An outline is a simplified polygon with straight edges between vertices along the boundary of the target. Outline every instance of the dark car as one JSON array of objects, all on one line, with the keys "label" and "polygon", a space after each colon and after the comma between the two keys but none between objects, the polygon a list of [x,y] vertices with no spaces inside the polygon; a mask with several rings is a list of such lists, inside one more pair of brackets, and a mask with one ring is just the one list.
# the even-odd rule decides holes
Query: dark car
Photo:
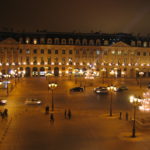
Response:
[{"label": "dark car", "polygon": [[125,86],[119,86],[121,87],[116,87],[115,91],[118,92],[127,90],[129,89]]},{"label": "dark car", "polygon": [[84,90],[84,88],[80,87],[76,87],[69,90],[72,92],[83,92]]}]

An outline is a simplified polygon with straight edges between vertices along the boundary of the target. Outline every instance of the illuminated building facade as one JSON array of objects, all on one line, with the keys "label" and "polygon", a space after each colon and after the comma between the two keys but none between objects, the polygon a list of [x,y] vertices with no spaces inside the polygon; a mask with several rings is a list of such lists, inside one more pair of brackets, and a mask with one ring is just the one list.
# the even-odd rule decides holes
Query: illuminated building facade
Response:
[{"label": "illuminated building facade", "polygon": [[45,32],[29,33],[8,33],[0,32],[0,70],[2,74],[8,74],[10,70],[14,70],[17,72],[25,72],[25,76],[43,76],[48,73],[52,74],[56,76],[79,75],[82,71],[83,75],[88,69],[92,70],[95,76],[106,77],[111,77],[112,75],[115,77],[127,77],[131,78],[138,77],[141,75],[144,77],[150,77],[150,38],[146,37],[137,37],[130,34],[125,34],[121,33],[115,34],[93,33],[49,33]]}]

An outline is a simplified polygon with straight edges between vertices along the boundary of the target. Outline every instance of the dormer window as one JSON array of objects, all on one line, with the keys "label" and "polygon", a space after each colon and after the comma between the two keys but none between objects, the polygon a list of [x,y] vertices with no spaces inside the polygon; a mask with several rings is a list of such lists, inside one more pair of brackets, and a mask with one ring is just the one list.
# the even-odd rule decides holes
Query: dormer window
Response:
[{"label": "dormer window", "polygon": [[61,42],[62,45],[66,45],[66,39],[62,39]]},{"label": "dormer window", "polygon": [[108,40],[104,40],[104,45],[106,46],[110,45],[109,44]]},{"label": "dormer window", "polygon": [[69,39],[69,45],[73,45],[73,39]]},{"label": "dormer window", "polygon": [[47,44],[52,44],[52,39],[50,38],[47,39]]},{"label": "dormer window", "polygon": [[96,43],[97,46],[101,45],[101,43],[100,39],[98,39],[97,38]]},{"label": "dormer window", "polygon": [[85,39],[82,40],[82,45],[87,45],[87,40]]},{"label": "dormer window", "polygon": [[94,44],[94,40],[90,40],[89,43],[89,45],[93,46]]},{"label": "dormer window", "polygon": [[37,44],[37,39],[33,39],[33,44]]},{"label": "dormer window", "polygon": [[59,43],[59,38],[55,38],[55,44],[58,45]]},{"label": "dormer window", "polygon": [[28,44],[30,43],[30,39],[28,38],[26,38],[25,43]]}]

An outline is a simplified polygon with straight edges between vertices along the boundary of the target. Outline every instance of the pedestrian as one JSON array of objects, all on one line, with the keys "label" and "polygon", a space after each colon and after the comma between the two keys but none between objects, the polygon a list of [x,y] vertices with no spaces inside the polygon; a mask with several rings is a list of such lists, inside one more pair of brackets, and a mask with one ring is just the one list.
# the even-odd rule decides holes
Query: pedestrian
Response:
[{"label": "pedestrian", "polygon": [[120,112],[119,120],[120,119],[121,121],[122,117],[122,112]]},{"label": "pedestrian", "polygon": [[49,106],[46,106],[45,109],[45,113],[48,114],[49,112]]},{"label": "pedestrian", "polygon": [[86,86],[84,84],[84,90],[86,90]]},{"label": "pedestrian", "polygon": [[128,122],[128,116],[129,118],[128,112],[126,112],[126,119]]},{"label": "pedestrian", "polygon": [[53,123],[54,123],[54,116],[51,112],[50,117],[50,122]]},{"label": "pedestrian", "polygon": [[67,110],[65,108],[64,115],[65,119],[67,119]]},{"label": "pedestrian", "polygon": [[72,116],[71,111],[69,108],[68,112],[68,116],[69,120],[70,120]]},{"label": "pedestrian", "polygon": [[3,114],[4,112],[4,117],[8,117],[8,109],[4,109]]},{"label": "pedestrian", "polygon": [[2,111],[0,109],[0,117],[2,117]]}]

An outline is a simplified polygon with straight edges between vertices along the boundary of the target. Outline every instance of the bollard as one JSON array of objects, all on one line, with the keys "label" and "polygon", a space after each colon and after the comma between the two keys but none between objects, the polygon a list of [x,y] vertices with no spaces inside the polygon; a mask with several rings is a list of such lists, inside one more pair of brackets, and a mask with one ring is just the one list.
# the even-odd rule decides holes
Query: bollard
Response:
[{"label": "bollard", "polygon": [[119,119],[122,120],[122,112],[120,112]]},{"label": "bollard", "polygon": [[128,116],[129,118],[128,112],[126,112],[126,119],[128,122]]}]

